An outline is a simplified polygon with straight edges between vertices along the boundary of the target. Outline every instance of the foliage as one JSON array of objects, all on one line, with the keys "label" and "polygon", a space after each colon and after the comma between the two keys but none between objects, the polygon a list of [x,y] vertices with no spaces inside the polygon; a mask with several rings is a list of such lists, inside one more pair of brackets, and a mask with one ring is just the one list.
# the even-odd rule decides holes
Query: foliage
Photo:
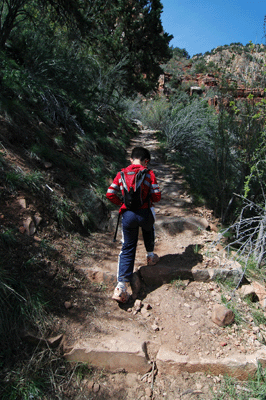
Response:
[{"label": "foliage", "polygon": [[145,125],[151,127],[152,129],[159,130],[163,130],[164,127],[166,123],[169,113],[170,106],[168,101],[164,98],[160,99],[155,99],[150,101],[146,101],[142,106],[142,115],[141,119]]},{"label": "foliage", "polygon": [[[30,38],[43,32],[44,25],[47,31],[43,41],[47,41],[48,47],[45,52],[47,55],[54,41],[53,34],[55,38],[60,40],[60,47],[65,44],[74,46],[76,54],[82,47],[86,61],[91,56],[103,65],[110,66],[111,70],[123,64],[124,78],[124,89],[129,93],[140,92],[144,94],[157,87],[158,77],[161,72],[160,63],[168,60],[171,54],[168,45],[172,37],[163,31],[160,16],[163,8],[160,0],[153,1],[147,0],[130,2],[123,0],[116,2],[99,0],[95,2],[83,1],[48,0],[44,1],[36,0],[33,3],[27,0],[17,0],[11,3],[4,1],[2,9],[2,32],[0,29],[0,44],[3,49],[8,40],[12,53],[19,51],[20,60],[29,61],[27,54],[23,55],[23,50],[27,49],[25,45],[21,48],[16,44],[15,37],[20,37],[19,43],[27,38],[30,43]],[[55,66],[59,65],[60,59],[60,48],[53,52],[56,61]],[[61,64],[61,72],[67,72],[67,64]],[[26,34],[25,38],[21,33]],[[108,92],[104,93],[108,96]]]},{"label": "foliage", "polygon": [[216,166],[217,160],[217,150],[219,150],[216,146],[218,122],[217,116],[209,109],[205,100],[194,98],[185,105],[176,98],[174,101],[168,123],[164,128],[163,132],[167,140],[167,148],[169,159],[174,161],[184,166],[187,178],[193,192],[203,195],[214,207],[219,195],[218,178],[215,174],[220,168]]},{"label": "foliage", "polygon": [[261,366],[258,369],[256,374],[254,378],[250,378],[246,383],[241,382],[241,385],[238,384],[240,383],[236,380],[227,376],[223,379],[222,384],[220,388],[218,393],[213,393],[213,400],[235,400],[236,398],[240,400],[248,400],[254,397],[259,400],[264,400],[266,393],[265,370],[263,370]]},{"label": "foliage", "polygon": [[46,399],[64,398],[64,388],[70,386],[71,382],[79,383],[83,378],[98,373],[86,364],[74,363],[66,363],[57,351],[53,351],[47,348],[45,349],[36,348],[34,355],[27,363],[18,362],[13,369],[8,372],[1,383],[0,388],[1,399],[6,400],[24,400],[33,399],[37,400]]},{"label": "foliage", "polygon": [[202,73],[206,73],[208,69],[206,63],[204,59],[199,59],[201,60],[196,61],[193,65],[192,71],[191,72],[195,74]]},{"label": "foliage", "polygon": [[[257,118],[259,106],[250,98],[238,104],[232,101],[229,107],[225,107],[227,95],[230,99],[234,94],[235,88],[234,84],[229,87],[225,83],[218,98],[219,104],[219,114],[209,107],[205,98],[191,97],[180,91],[172,95],[167,102],[159,99],[155,102],[153,120],[149,120],[149,126],[154,126],[158,109],[167,103],[167,112],[161,113],[164,117],[160,119],[157,129],[161,129],[166,141],[166,149],[169,159],[185,167],[186,176],[195,198],[205,197],[206,201],[221,217],[223,222],[230,220],[234,215],[236,209],[240,204],[234,193],[243,194],[246,179],[252,168],[252,160],[258,148],[264,144],[263,123],[262,118]],[[253,194],[255,190],[255,180],[253,179],[251,186]]]},{"label": "foliage", "polygon": [[173,37],[164,32],[160,19],[160,15],[163,8],[160,0],[151,1],[149,0],[129,2],[124,0],[119,2],[117,7],[111,13],[112,21],[107,21],[112,23],[112,35],[109,35],[104,38],[104,45],[109,46],[105,50],[111,49],[112,54],[109,56],[110,50],[106,53],[109,58],[104,60],[110,62],[114,59],[122,59],[126,56],[128,60],[127,66],[125,69],[127,76],[127,93],[135,93],[137,91],[145,95],[157,86],[159,76],[162,71],[159,63],[167,61],[172,56],[168,44]]},{"label": "foliage", "polygon": [[229,251],[231,248],[235,250],[236,256],[238,259],[245,262],[246,267],[251,260],[255,260],[256,264],[256,267],[260,267],[265,260],[266,256],[266,248],[265,244],[266,232],[266,216],[265,208],[266,200],[263,190],[264,203],[262,206],[243,197],[243,205],[238,218],[235,223],[230,225],[223,233],[223,237],[228,231],[233,232],[234,235],[230,242],[226,247]]},{"label": "foliage", "polygon": [[[241,204],[239,201],[238,217],[234,223],[224,232],[231,231],[234,236],[228,245],[228,248],[235,248],[237,256],[247,267],[251,260],[255,261],[257,268],[261,267],[265,261],[266,250],[265,249],[266,225],[265,213],[266,199],[265,195],[266,191],[265,180],[266,176],[265,151],[265,138],[264,123],[261,118],[261,106],[264,102],[254,105],[252,96],[250,96],[249,101],[240,107],[236,107],[234,102],[231,103],[236,114],[238,122],[236,132],[240,151],[239,156],[240,184],[234,193],[232,199],[236,198],[241,199]],[[238,194],[243,192],[243,195]]]},{"label": "foliage", "polygon": [[[27,323],[31,325],[39,326],[40,330],[44,325],[45,315],[44,308],[44,304],[41,299],[40,293],[30,294],[27,290],[22,276],[18,277],[14,271],[10,271],[9,265],[11,259],[11,255],[17,250],[19,245],[14,233],[7,231],[2,231],[0,235],[0,249],[3,256],[0,265],[0,307],[1,305],[0,331],[2,342],[1,351],[1,355],[10,356],[10,352],[14,351],[18,343],[19,332]],[[9,258],[9,264],[7,261]]]},{"label": "foliage", "polygon": [[53,0],[41,1],[36,0],[32,2],[27,0],[13,0],[12,2],[5,0],[3,0],[0,9],[0,19],[1,23],[0,28],[0,47],[3,49],[13,30],[22,25],[25,20],[36,21],[42,12],[49,11],[52,18],[55,18],[62,23],[66,23],[70,26],[74,24],[82,32],[89,26],[81,10],[82,2],[70,0],[67,1],[63,0],[51,1]]}]

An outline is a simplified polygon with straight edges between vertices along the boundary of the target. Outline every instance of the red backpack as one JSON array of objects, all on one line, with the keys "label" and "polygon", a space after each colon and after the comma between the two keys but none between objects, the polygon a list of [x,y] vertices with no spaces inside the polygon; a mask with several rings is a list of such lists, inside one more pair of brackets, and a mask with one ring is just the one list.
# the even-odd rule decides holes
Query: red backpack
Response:
[{"label": "red backpack", "polygon": [[124,168],[120,173],[123,187],[122,189],[123,199],[124,203],[128,210],[132,211],[136,211],[136,210],[141,208],[144,203],[148,201],[148,195],[144,200],[142,196],[143,194],[143,188],[145,176],[148,171],[147,169],[140,170],[136,172],[132,171],[127,171]]}]

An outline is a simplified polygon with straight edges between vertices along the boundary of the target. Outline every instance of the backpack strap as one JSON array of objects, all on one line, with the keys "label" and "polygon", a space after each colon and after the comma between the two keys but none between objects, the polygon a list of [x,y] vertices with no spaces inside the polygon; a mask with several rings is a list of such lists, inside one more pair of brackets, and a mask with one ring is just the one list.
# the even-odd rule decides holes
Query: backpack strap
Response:
[{"label": "backpack strap", "polygon": [[122,186],[124,189],[125,187],[128,192],[128,188],[126,183],[124,169],[120,171],[120,174],[122,182]]}]

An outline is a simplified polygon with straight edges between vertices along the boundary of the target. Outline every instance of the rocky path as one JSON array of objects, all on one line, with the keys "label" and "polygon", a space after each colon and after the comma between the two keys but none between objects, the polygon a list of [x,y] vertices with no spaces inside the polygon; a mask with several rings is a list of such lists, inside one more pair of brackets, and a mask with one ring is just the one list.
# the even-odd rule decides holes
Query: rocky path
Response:
[{"label": "rocky path", "polygon": [[89,288],[87,293],[82,293],[82,306],[78,314],[72,310],[73,319],[66,329],[68,337],[66,354],[67,360],[87,362],[102,369],[105,373],[90,380],[84,380],[83,384],[91,387],[91,398],[105,399],[192,399],[214,399],[218,392],[222,376],[228,374],[244,380],[257,369],[257,359],[266,359],[264,346],[248,334],[242,331],[240,326],[235,324],[225,328],[214,324],[212,317],[214,305],[221,303],[221,290],[216,278],[232,277],[237,282],[241,274],[239,267],[230,263],[213,243],[217,238],[217,223],[208,209],[195,207],[191,198],[185,190],[185,184],[179,169],[162,163],[156,138],[153,131],[143,131],[140,136],[132,141],[132,146],[143,145],[150,150],[152,157],[150,168],[155,171],[162,193],[162,201],[156,205],[156,252],[161,258],[159,264],[153,267],[145,267],[145,250],[141,236],[137,250],[132,297],[127,305],[120,305],[110,300],[116,279],[117,259],[120,249],[121,230],[118,231],[117,243],[113,243],[113,233],[118,212],[113,212],[108,232],[98,233],[91,237],[87,257],[78,260],[76,267],[85,273],[91,284],[98,289],[93,295]]}]

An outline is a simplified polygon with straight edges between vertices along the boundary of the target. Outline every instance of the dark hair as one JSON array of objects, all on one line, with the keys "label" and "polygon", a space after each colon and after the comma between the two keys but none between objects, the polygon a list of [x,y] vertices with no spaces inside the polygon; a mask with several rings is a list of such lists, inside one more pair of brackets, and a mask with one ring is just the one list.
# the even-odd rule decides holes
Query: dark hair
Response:
[{"label": "dark hair", "polygon": [[143,160],[148,159],[150,161],[151,158],[149,150],[143,147],[135,147],[132,151],[131,155],[131,159],[139,159],[141,161],[145,161]]}]

